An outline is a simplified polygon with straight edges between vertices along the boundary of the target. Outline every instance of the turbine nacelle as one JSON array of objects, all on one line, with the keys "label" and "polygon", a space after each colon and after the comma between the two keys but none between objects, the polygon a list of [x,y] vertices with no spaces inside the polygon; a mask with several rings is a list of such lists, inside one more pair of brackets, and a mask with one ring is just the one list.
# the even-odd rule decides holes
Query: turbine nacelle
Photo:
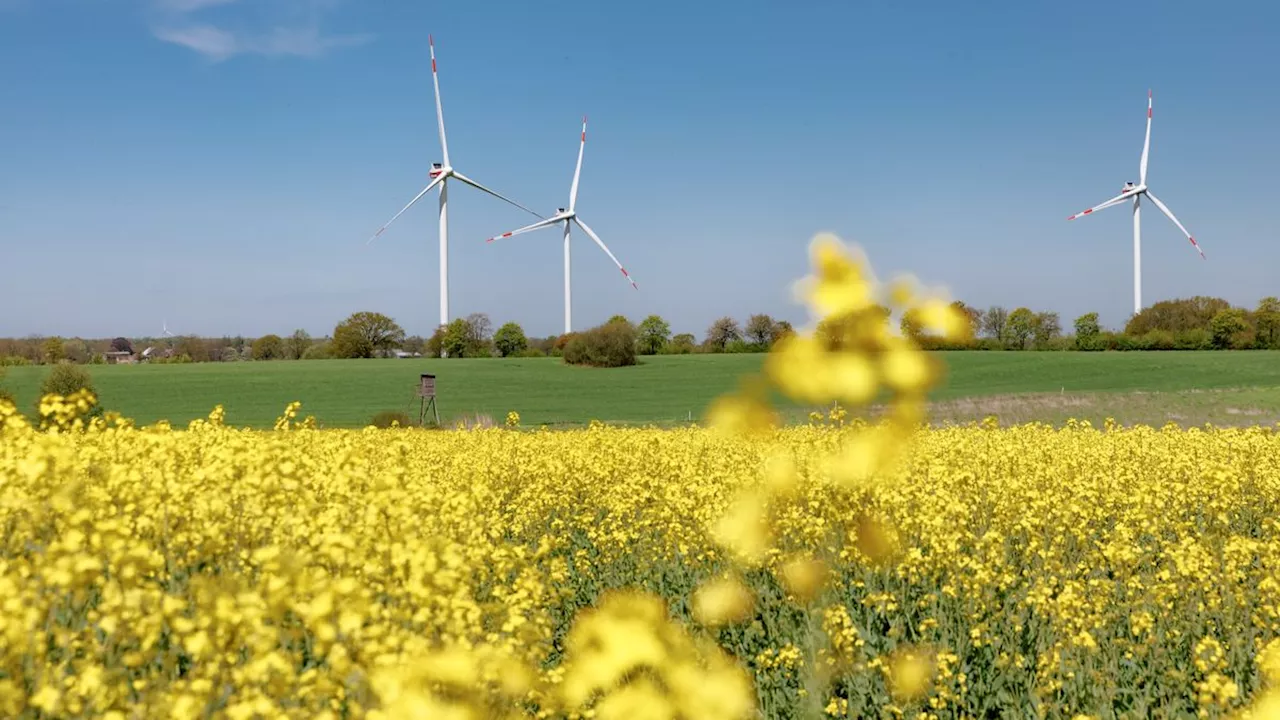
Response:
[{"label": "turbine nacelle", "polygon": [[433,163],[429,173],[429,177],[434,180],[440,176],[450,174],[452,173],[452,167],[446,167],[441,163]]},{"label": "turbine nacelle", "polygon": [[1148,189],[1145,184],[1135,184],[1131,182],[1126,182],[1121,192],[1121,196],[1128,196],[1144,192]]}]

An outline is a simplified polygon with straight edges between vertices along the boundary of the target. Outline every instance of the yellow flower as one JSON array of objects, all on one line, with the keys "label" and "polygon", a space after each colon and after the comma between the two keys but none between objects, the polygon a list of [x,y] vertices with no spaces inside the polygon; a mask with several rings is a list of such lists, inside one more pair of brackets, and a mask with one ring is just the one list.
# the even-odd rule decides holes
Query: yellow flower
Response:
[{"label": "yellow flower", "polygon": [[817,315],[824,317],[859,311],[870,305],[872,298],[861,258],[852,257],[849,249],[832,233],[822,233],[815,237],[810,245],[810,253],[817,275],[799,282],[797,289]]},{"label": "yellow flower", "polygon": [[703,583],[694,594],[692,600],[693,617],[700,623],[715,626],[739,622],[751,616],[755,598],[739,578],[727,575]]},{"label": "yellow flower", "polygon": [[827,565],[822,561],[806,555],[796,555],[787,560],[781,567],[781,573],[784,587],[801,602],[808,602],[821,590],[828,578],[829,571]]},{"label": "yellow flower", "polygon": [[917,699],[926,693],[930,685],[934,671],[932,653],[922,648],[904,648],[895,652],[888,660],[888,681],[891,692],[897,702],[907,702]]}]

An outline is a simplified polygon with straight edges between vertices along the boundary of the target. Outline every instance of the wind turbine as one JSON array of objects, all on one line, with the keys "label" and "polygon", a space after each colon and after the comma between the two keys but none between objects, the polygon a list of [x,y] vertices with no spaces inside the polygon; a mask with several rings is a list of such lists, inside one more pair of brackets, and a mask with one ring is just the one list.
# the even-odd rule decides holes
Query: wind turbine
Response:
[{"label": "wind turbine", "polygon": [[515,230],[487,239],[490,243],[500,238],[506,238],[560,223],[563,227],[564,287],[564,314],[565,334],[571,332],[572,325],[571,314],[571,260],[570,245],[571,223],[576,223],[612,260],[632,287],[638,290],[638,287],[627,271],[599,237],[576,213],[576,201],[585,146],[587,119],[584,115],[583,121],[579,154],[570,192],[568,208],[559,208],[554,216]]},{"label": "wind turbine", "polygon": [[427,186],[372,236],[367,241],[366,246],[384,232],[395,220],[435,187],[439,186],[440,317],[440,325],[445,325],[449,322],[448,299],[448,217],[447,209],[448,181],[452,178],[478,189],[540,218],[541,215],[458,172],[450,163],[441,102],[433,38],[429,34],[429,42],[437,118],[443,158],[443,163],[433,163],[429,175],[432,179]]},{"label": "wind turbine", "polygon": [[1140,217],[1141,199],[1144,194],[1180,229],[1204,260],[1204,253],[1194,238],[1168,208],[1151,192],[1146,183],[1151,131],[1152,109],[1152,94],[1149,89],[1146,132],[1139,170],[1139,183],[1126,182],[1121,194],[1100,204],[1069,217],[1069,221],[1121,203],[1132,198],[1133,213],[1134,285],[1134,314],[1140,313],[1142,308],[1141,297],[1141,234]]}]

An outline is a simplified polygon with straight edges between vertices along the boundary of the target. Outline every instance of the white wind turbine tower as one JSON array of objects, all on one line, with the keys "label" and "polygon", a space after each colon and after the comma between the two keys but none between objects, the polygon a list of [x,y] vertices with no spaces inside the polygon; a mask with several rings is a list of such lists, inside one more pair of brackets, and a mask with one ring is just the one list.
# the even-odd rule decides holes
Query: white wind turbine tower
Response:
[{"label": "white wind turbine tower", "polygon": [[438,185],[440,190],[439,198],[440,310],[440,324],[445,325],[449,322],[448,299],[448,244],[447,195],[448,179],[453,178],[500,199],[541,219],[540,214],[480,184],[457,171],[450,163],[441,102],[433,39],[429,34],[429,41],[437,118],[443,158],[443,163],[434,163],[429,174],[432,179],[428,185],[369,239],[366,245],[382,234],[397,218]]},{"label": "white wind turbine tower", "polygon": [[571,223],[576,223],[612,260],[632,287],[638,290],[638,287],[627,271],[598,236],[576,213],[576,202],[585,144],[587,119],[584,115],[583,121],[579,154],[570,192],[568,209],[559,208],[555,216],[488,239],[488,242],[559,224],[563,225],[564,293],[564,325],[566,334],[572,331],[571,306],[571,260],[570,245]]},{"label": "white wind turbine tower", "polygon": [[1100,204],[1069,217],[1070,221],[1105,208],[1120,204],[1132,197],[1133,215],[1134,285],[1134,314],[1140,313],[1142,308],[1141,295],[1141,238],[1140,215],[1141,199],[1144,194],[1182,231],[1203,259],[1205,255],[1194,238],[1168,208],[1151,192],[1146,183],[1151,131],[1152,109],[1152,94],[1149,89],[1146,132],[1139,170],[1139,183],[1126,182],[1121,194]]}]

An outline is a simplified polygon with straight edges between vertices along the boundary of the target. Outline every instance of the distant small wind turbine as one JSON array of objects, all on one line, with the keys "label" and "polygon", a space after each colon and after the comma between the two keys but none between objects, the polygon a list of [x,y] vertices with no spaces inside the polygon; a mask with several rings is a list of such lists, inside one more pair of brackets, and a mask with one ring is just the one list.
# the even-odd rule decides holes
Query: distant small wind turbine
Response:
[{"label": "distant small wind turbine", "polygon": [[1151,131],[1152,109],[1152,94],[1149,89],[1146,134],[1140,162],[1139,183],[1126,182],[1121,194],[1100,204],[1069,217],[1069,221],[1121,203],[1131,198],[1133,202],[1134,282],[1134,314],[1140,313],[1142,308],[1141,295],[1141,238],[1140,215],[1141,196],[1146,195],[1184,234],[1203,259],[1204,253],[1194,238],[1168,208],[1149,189],[1146,183]]},{"label": "distant small wind turbine", "polygon": [[584,115],[583,121],[579,154],[570,192],[569,209],[559,208],[555,216],[530,225],[489,238],[488,242],[528,232],[560,223],[563,227],[564,281],[564,330],[566,334],[572,332],[571,307],[571,269],[570,236],[571,223],[576,223],[612,260],[632,287],[638,290],[638,287],[627,271],[597,235],[577,214],[575,209],[585,144],[587,119]]},{"label": "distant small wind turbine", "polygon": [[451,167],[444,124],[433,39],[430,35],[429,41],[437,118],[443,158],[443,163],[433,163],[429,176],[433,178],[427,186],[372,236],[367,240],[366,245],[379,236],[401,215],[436,186],[440,186],[439,205],[440,309],[440,325],[446,325],[449,321],[448,298],[448,234],[447,191],[448,179],[453,178],[502,200],[535,216],[541,218],[540,214],[478,183]]}]

